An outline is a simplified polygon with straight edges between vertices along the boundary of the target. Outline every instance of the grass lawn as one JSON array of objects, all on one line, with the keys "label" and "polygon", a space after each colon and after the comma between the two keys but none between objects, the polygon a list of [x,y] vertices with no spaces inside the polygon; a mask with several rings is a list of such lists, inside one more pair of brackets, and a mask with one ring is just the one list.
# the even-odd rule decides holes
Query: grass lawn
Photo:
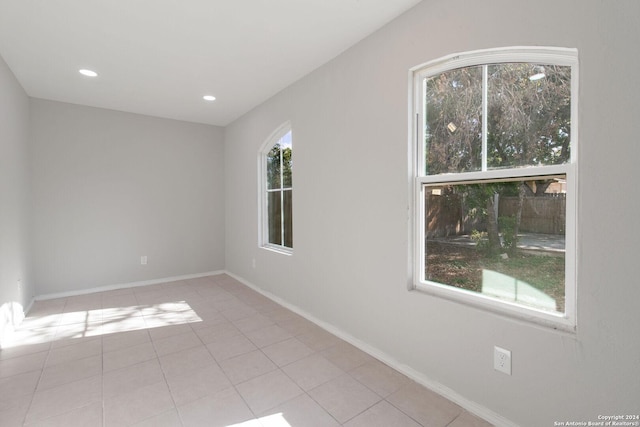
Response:
[{"label": "grass lawn", "polygon": [[484,256],[474,248],[430,241],[428,245],[427,262],[427,279],[433,281],[477,292],[482,292],[482,269],[492,270],[507,275],[524,282],[545,293],[556,301],[557,311],[564,312],[564,272],[565,267],[564,256],[538,255],[519,253],[505,260],[498,256]]}]

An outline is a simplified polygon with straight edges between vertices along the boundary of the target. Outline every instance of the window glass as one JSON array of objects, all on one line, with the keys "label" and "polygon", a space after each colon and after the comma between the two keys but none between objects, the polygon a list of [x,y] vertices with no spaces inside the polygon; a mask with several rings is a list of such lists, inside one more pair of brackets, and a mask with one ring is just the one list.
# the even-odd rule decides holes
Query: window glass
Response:
[{"label": "window glass", "polygon": [[293,230],[291,218],[293,213],[292,204],[292,191],[283,191],[283,210],[285,218],[289,219],[283,223],[284,228],[283,231],[283,245],[290,248],[293,247]]},{"label": "window glass", "polygon": [[268,243],[279,245],[282,245],[282,193],[279,191],[275,192],[269,192],[267,201],[268,209]]},{"label": "window glass", "polygon": [[566,176],[549,177],[542,176],[535,179],[526,178],[515,180],[466,184],[443,184],[425,185],[424,193],[426,238],[425,243],[426,265],[425,276],[427,280],[511,302],[553,312],[564,312],[565,290],[565,252]]},{"label": "window glass", "polygon": [[281,186],[281,146],[277,142],[269,152],[267,156],[267,183],[268,189],[279,189]]},{"label": "window glass", "polygon": [[282,176],[283,188],[292,188],[292,171],[293,167],[292,150],[292,145],[291,132],[288,132],[280,141],[282,153]]},{"label": "window glass", "polygon": [[434,174],[471,171],[481,170],[482,137],[482,82],[483,74],[482,67],[476,66],[447,71],[426,80],[425,127],[426,163],[426,174]]},{"label": "window glass", "polygon": [[[565,66],[522,63],[505,63],[482,66],[473,66],[446,71],[426,79],[425,119],[426,173],[430,175],[483,170],[482,158],[484,153],[487,160],[487,169],[560,164],[568,162],[570,158],[571,98],[571,67]],[[487,117],[486,130],[483,126],[484,111]],[[483,154],[483,137],[486,139],[486,150]]]},{"label": "window glass", "polygon": [[487,97],[488,109],[488,129],[487,136],[489,169],[500,168],[560,164],[569,162],[570,156],[571,94],[571,67],[567,66],[515,63],[488,65]]}]

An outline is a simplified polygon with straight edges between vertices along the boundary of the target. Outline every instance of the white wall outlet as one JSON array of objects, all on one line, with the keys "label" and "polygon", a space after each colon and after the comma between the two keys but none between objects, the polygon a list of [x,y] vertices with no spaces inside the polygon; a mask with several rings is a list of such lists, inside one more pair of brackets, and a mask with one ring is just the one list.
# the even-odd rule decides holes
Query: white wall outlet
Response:
[{"label": "white wall outlet", "polygon": [[17,287],[20,292],[22,289],[21,279],[18,279],[17,282]]},{"label": "white wall outlet", "polygon": [[141,256],[140,261],[141,265],[147,265],[147,256]]},{"label": "white wall outlet", "polygon": [[256,266],[256,260],[254,257],[252,260],[252,266],[255,270]]},{"label": "white wall outlet", "polygon": [[502,348],[494,345],[494,369],[500,372],[502,372],[508,375],[511,375],[511,351]]}]

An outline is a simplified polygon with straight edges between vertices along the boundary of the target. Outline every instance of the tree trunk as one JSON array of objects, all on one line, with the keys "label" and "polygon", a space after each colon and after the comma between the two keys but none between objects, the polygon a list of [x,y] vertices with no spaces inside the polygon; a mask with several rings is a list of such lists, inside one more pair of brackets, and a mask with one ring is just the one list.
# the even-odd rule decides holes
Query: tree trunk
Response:
[{"label": "tree trunk", "polygon": [[515,254],[517,249],[519,228],[521,223],[522,212],[523,208],[525,192],[526,192],[525,184],[526,183],[522,182],[519,188],[519,195],[514,228],[513,233],[514,233],[513,240],[513,244],[510,249],[511,255]]},{"label": "tree trunk", "polygon": [[499,236],[498,232],[497,215],[497,211],[498,207],[495,202],[496,198],[493,196],[488,198],[487,203],[487,229],[488,237],[490,248],[492,253],[496,253],[501,249],[501,245]]},{"label": "tree trunk", "polygon": [[535,181],[536,185],[536,190],[535,195],[536,197],[544,195],[546,191],[550,184],[554,182],[554,180],[537,180]]}]

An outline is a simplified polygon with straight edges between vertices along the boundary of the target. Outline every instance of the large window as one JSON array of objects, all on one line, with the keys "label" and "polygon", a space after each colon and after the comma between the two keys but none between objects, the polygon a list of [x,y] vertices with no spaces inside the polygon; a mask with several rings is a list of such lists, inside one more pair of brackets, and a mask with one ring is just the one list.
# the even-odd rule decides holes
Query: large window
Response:
[{"label": "large window", "polygon": [[261,246],[273,249],[287,253],[291,253],[293,246],[292,208],[292,171],[293,167],[292,154],[292,135],[290,125],[287,123],[276,130],[263,146],[260,152],[260,167],[261,219],[260,236]]},{"label": "large window", "polygon": [[415,132],[413,147],[415,210],[414,285],[417,289],[564,329],[575,329],[576,266],[577,52],[571,49],[549,48],[515,48],[479,51],[447,57],[413,69],[414,101],[413,121]]}]

